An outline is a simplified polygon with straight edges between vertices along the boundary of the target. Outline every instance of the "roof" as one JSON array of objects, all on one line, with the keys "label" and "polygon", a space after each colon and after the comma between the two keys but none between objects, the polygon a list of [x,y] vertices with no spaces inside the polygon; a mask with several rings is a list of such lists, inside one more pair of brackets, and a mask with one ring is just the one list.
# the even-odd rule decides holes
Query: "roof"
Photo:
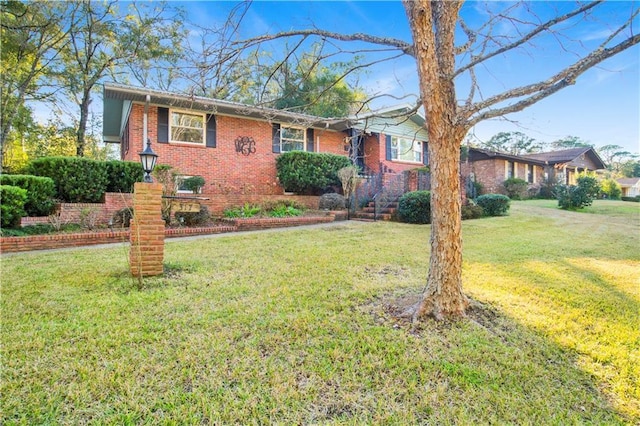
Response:
[{"label": "roof", "polygon": [[[112,83],[105,83],[103,90],[103,138],[105,142],[119,143],[133,102],[145,103],[148,99],[149,104],[207,111],[218,114],[246,117],[275,122],[301,125],[308,127],[328,129],[336,131],[342,131],[352,128],[379,133],[382,129],[387,129],[393,134],[392,128],[400,135],[406,136],[407,131],[413,135],[418,134],[426,141],[425,118],[408,105],[402,105],[351,117],[337,118],[326,118],[287,111],[204,97],[187,95]],[[413,124],[410,129],[406,129],[408,123]]]},{"label": "roof", "polygon": [[640,184],[640,177],[634,177],[630,178],[620,178],[616,180],[621,186],[628,187],[632,187],[638,185],[639,182]]},{"label": "roof", "polygon": [[607,168],[606,166],[593,147],[580,147],[571,149],[539,153],[529,153],[521,155],[514,155],[477,148],[471,148],[469,153],[471,162],[491,158],[500,158],[523,163],[546,165],[552,165],[570,163],[584,155],[589,157],[595,166],[595,170]]}]

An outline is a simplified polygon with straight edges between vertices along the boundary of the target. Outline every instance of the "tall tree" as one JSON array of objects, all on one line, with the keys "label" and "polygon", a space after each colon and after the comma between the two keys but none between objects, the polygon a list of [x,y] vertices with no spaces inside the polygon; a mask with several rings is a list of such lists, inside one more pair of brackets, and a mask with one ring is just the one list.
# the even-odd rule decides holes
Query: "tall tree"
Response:
[{"label": "tall tree", "polygon": [[553,141],[550,145],[552,149],[557,150],[585,147],[594,147],[594,145],[588,142],[583,140],[577,136],[566,136],[566,137]]},{"label": "tall tree", "polygon": [[[479,122],[519,111],[575,83],[578,77],[591,68],[640,42],[640,35],[634,33],[633,26],[639,13],[638,5],[630,3],[623,15],[609,11],[607,24],[611,31],[594,46],[576,39],[575,52],[567,47],[570,36],[561,33],[588,21],[596,9],[611,7],[609,3],[599,1],[573,4],[557,3],[557,9],[546,8],[544,14],[536,14],[536,3],[486,3],[483,23],[479,18],[467,23],[461,16],[462,1],[403,0],[412,39],[404,40],[361,33],[345,34],[313,28],[262,35],[236,44],[239,49],[247,49],[269,40],[293,37],[303,38],[314,36],[333,40],[337,43],[363,42],[394,55],[403,54],[412,56],[415,60],[420,86],[420,104],[425,108],[432,185],[431,208],[432,213],[431,248],[427,283],[421,301],[412,309],[414,319],[430,316],[438,318],[463,315],[469,303],[462,289],[462,256],[460,178],[460,145],[468,130]],[[540,39],[560,43],[558,51],[566,53],[571,63],[553,63],[557,68],[541,79],[537,75],[534,81],[518,83],[497,93],[485,95],[480,91],[482,70],[497,65],[495,60],[520,51]],[[456,83],[464,81],[469,89],[466,94],[456,92]],[[528,50],[529,55],[535,56],[536,51]],[[553,16],[549,15],[550,10],[558,11]],[[505,26],[513,31],[504,31]]]},{"label": "tall tree", "polygon": [[506,153],[513,155],[519,155],[529,153],[540,152],[544,149],[544,144],[539,142],[523,133],[519,132],[500,132],[486,142],[481,144],[481,147],[491,150]]},{"label": "tall tree", "polygon": [[11,0],[0,2],[1,14],[0,22],[1,28],[0,70],[2,77],[0,81],[0,144],[2,155],[2,164],[5,165],[4,156],[11,145],[17,143],[17,136],[9,140],[12,129],[19,128],[23,130],[32,121],[31,110],[27,105],[29,101],[49,99],[52,91],[48,83],[60,50],[68,43],[68,32],[61,27],[66,16],[62,4],[54,2],[38,2],[26,3]]},{"label": "tall tree", "polygon": [[122,12],[119,8],[120,3],[114,0],[106,2],[98,2],[87,0],[74,0],[67,3],[69,34],[70,42],[63,51],[64,65],[57,77],[68,96],[73,99],[79,110],[76,144],[76,155],[85,156],[85,141],[89,111],[94,89],[99,82],[107,76],[117,81],[125,79],[127,70],[145,66],[149,61],[173,55],[178,48],[183,35],[180,31],[182,20],[170,10],[170,6],[165,2],[154,3],[134,2],[126,3],[127,9]]}]

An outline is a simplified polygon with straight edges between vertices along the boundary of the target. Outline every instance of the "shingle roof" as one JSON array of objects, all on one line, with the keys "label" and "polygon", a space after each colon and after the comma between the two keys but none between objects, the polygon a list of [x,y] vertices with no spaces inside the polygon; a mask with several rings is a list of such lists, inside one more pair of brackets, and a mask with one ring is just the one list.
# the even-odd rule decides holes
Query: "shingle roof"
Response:
[{"label": "shingle roof", "polygon": [[619,184],[626,186],[635,186],[639,181],[640,183],[640,177],[633,177],[631,178],[620,178],[616,180]]},{"label": "shingle roof", "polygon": [[547,162],[551,164],[556,163],[560,163],[569,162],[573,160],[583,154],[594,148],[591,147],[581,147],[577,148],[574,148],[563,150],[548,152],[532,154],[526,154],[522,157],[539,160]]}]

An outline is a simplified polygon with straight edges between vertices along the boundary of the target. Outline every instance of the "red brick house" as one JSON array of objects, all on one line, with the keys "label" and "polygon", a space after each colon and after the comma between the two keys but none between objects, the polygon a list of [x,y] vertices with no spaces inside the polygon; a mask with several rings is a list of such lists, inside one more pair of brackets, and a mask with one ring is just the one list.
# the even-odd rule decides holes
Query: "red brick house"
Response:
[{"label": "red brick house", "polygon": [[210,207],[215,211],[249,202],[258,202],[283,195],[284,191],[277,180],[276,159],[280,153],[293,150],[328,153],[349,156],[364,171],[382,174],[386,180],[427,163],[426,146],[427,136],[423,117],[410,111],[408,107],[399,107],[357,117],[337,118],[324,118],[208,98],[190,96],[115,84],[105,84],[104,97],[103,141],[120,144],[121,160],[138,161],[138,153],[144,149],[146,139],[150,140],[161,164],[171,165],[183,176],[201,175],[206,180],[202,193],[215,200]]},{"label": "red brick house", "polygon": [[486,193],[505,193],[504,181],[510,178],[519,178],[525,180],[529,184],[530,192],[536,192],[544,182],[549,180],[560,183],[569,184],[575,184],[577,174],[583,172],[603,169],[607,167],[592,147],[583,147],[550,152],[521,155],[513,155],[476,148],[469,148],[468,153],[462,165],[462,174],[482,184]]}]

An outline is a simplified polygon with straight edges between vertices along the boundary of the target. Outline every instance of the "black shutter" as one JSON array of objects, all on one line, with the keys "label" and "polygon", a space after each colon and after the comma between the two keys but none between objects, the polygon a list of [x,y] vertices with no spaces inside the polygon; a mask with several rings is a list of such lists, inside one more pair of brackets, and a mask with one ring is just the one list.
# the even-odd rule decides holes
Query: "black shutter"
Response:
[{"label": "black shutter", "polygon": [[158,107],[157,112],[157,143],[169,143],[169,108]]},{"label": "black shutter", "polygon": [[392,139],[391,135],[386,135],[386,141],[385,145],[386,159],[387,161],[391,161],[392,159],[392,154],[391,139]]},{"label": "black shutter", "polygon": [[280,153],[280,124],[274,123],[272,126],[272,152],[276,153]]},{"label": "black shutter", "polygon": [[428,147],[428,143],[426,142],[422,142],[423,163],[424,165],[428,165],[429,164]]},{"label": "black shutter", "polygon": [[312,128],[308,128],[306,131],[307,146],[306,150],[309,152],[314,152],[314,131]]},{"label": "black shutter", "polygon": [[207,114],[206,133],[206,147],[212,148],[216,148],[216,120],[215,116],[211,114]]}]

